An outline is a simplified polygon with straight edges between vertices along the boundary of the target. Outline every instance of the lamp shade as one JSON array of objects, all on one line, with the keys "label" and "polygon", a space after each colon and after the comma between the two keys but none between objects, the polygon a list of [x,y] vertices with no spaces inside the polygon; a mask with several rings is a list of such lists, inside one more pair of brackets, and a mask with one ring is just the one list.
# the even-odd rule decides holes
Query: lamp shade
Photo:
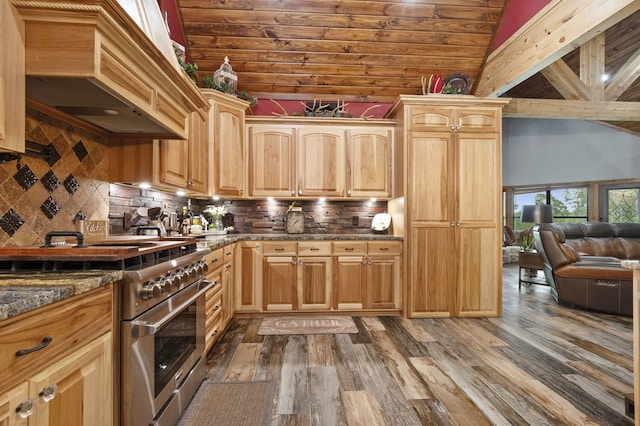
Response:
[{"label": "lamp shade", "polygon": [[521,218],[521,223],[533,223],[537,224],[544,223],[553,223],[553,218],[551,205],[547,204],[543,204],[541,205],[524,205],[522,209]]}]

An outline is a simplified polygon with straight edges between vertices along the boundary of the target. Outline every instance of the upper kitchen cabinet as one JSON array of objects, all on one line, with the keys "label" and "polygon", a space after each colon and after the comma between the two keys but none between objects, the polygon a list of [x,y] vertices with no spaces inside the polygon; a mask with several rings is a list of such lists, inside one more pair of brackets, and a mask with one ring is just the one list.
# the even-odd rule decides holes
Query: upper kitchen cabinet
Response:
[{"label": "upper kitchen cabinet", "polygon": [[209,149],[208,139],[207,122],[199,113],[191,113],[189,123],[189,140],[161,140],[157,141],[159,151],[156,155],[159,162],[159,174],[158,179],[162,183],[185,189],[190,193],[201,194],[207,194],[209,186],[207,153]]},{"label": "upper kitchen cabinet", "polygon": [[249,103],[232,96],[213,90],[205,89],[201,91],[210,103],[209,118],[209,137],[213,147],[209,159],[211,179],[210,188],[210,195],[215,195],[233,197],[242,197],[246,196],[245,155],[245,142],[244,138],[245,124],[245,111],[249,107]]},{"label": "upper kitchen cabinet", "polygon": [[0,28],[2,28],[2,37],[0,37],[0,151],[10,151],[25,152],[25,71],[24,26],[18,14],[8,0],[0,0]]},{"label": "upper kitchen cabinet", "polygon": [[[157,2],[152,0],[121,1],[99,0],[28,2],[12,1],[24,24],[26,96],[33,105],[74,118],[109,136],[136,137],[143,135],[155,138],[184,139],[188,137],[189,114],[201,110],[208,111],[209,103],[181,68],[172,47],[172,43],[165,29]],[[3,10],[3,42],[7,41],[5,37],[5,14]],[[13,56],[10,63],[18,62]],[[21,44],[10,41],[12,46]]]},{"label": "upper kitchen cabinet", "polygon": [[150,184],[154,189],[172,191],[179,189],[187,191],[188,195],[204,197],[209,194],[209,176],[207,152],[211,149],[209,143],[208,123],[201,112],[190,113],[187,139],[112,138],[109,145],[109,181],[133,184]]},{"label": "upper kitchen cabinet", "polygon": [[392,159],[393,125],[386,121],[366,121],[343,119],[313,119],[296,117],[272,118],[247,117],[248,147],[249,197],[311,198],[326,197],[334,199],[345,199],[390,198],[392,189]]}]

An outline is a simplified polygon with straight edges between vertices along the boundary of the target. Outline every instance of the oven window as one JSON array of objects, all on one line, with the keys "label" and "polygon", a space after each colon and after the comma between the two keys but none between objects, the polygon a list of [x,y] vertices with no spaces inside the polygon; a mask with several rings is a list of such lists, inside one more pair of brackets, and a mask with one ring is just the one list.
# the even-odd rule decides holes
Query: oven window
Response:
[{"label": "oven window", "polygon": [[166,385],[172,381],[185,361],[196,349],[196,301],[177,315],[155,334],[154,354],[155,366],[155,397],[164,389]]}]

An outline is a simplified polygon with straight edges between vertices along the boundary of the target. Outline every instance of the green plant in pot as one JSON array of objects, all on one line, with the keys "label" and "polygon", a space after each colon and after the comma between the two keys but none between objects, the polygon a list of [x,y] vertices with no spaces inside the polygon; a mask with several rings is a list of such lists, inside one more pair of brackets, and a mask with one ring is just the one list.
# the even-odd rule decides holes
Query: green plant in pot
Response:
[{"label": "green plant in pot", "polygon": [[533,228],[531,227],[519,233],[517,239],[517,243],[523,251],[531,251],[535,250],[535,242],[533,234]]}]

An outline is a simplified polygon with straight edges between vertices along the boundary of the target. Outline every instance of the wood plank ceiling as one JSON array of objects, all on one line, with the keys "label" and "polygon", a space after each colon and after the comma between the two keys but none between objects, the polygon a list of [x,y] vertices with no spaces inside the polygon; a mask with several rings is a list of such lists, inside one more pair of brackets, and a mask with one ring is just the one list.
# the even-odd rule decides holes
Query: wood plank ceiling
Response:
[{"label": "wood plank ceiling", "polygon": [[421,94],[421,76],[462,72],[476,79],[489,49],[506,0],[387,0],[383,1],[343,0],[178,0],[189,58],[199,66],[200,76],[211,75],[227,55],[239,79],[238,88],[260,98],[344,100],[353,101],[392,102],[400,94]]},{"label": "wood plank ceiling", "polygon": [[[227,55],[238,76],[238,88],[262,99],[386,102],[393,102],[399,94],[421,94],[421,77],[437,74],[467,73],[473,81],[472,94],[481,75],[508,0],[176,0],[183,25],[186,46],[190,61],[199,64],[199,85],[205,76],[212,75]],[[611,76],[627,65],[626,72],[637,81],[640,65],[628,66],[631,61],[639,62],[640,42],[640,12],[636,12],[607,30],[603,38],[605,45],[605,71]],[[516,98],[554,99],[580,99],[558,91],[557,73],[543,70],[506,92],[504,96]],[[562,60],[579,77],[581,70],[580,47],[564,56]],[[636,82],[615,100],[640,102],[640,82]],[[640,120],[616,120],[609,123],[640,134]]]}]

